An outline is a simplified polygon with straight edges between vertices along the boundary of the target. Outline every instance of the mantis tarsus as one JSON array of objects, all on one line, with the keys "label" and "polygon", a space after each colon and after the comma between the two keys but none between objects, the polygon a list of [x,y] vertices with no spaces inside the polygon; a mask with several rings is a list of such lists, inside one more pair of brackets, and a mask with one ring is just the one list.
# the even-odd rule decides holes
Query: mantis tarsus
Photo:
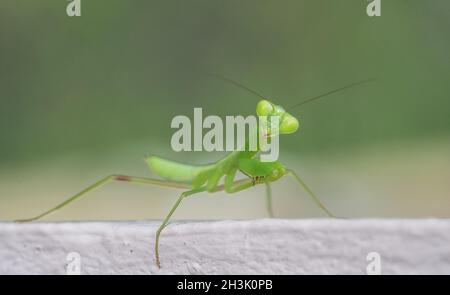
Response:
[{"label": "mantis tarsus", "polygon": [[[39,219],[69,204],[95,189],[112,181],[120,181],[132,183],[152,185],[185,190],[180,195],[156,232],[155,245],[155,258],[156,264],[160,269],[159,244],[160,234],[183,199],[198,193],[205,192],[212,193],[222,191],[230,194],[239,192],[260,184],[265,184],[266,188],[268,214],[273,217],[271,189],[270,183],[288,175],[292,176],[307,193],[310,198],[330,217],[334,217],[313,192],[297,174],[283,165],[279,161],[269,162],[262,162],[255,158],[259,151],[259,146],[257,151],[234,151],[212,164],[197,166],[179,163],[154,156],[147,157],[145,160],[152,171],[164,179],[160,180],[149,178],[121,175],[110,175],[100,180],[53,208],[33,218],[17,220],[19,222],[27,222]],[[279,134],[289,134],[298,131],[299,121],[280,106],[273,103],[249,88],[230,79],[218,76],[221,79],[245,89],[262,98],[256,106],[256,113],[260,116],[279,116],[279,125],[277,129]],[[291,109],[333,93],[370,81],[364,80],[328,92],[308,99],[290,108]],[[249,177],[239,180],[234,180],[238,171]],[[224,177],[224,184],[219,184],[222,177]],[[265,133],[270,135],[270,129]]]}]

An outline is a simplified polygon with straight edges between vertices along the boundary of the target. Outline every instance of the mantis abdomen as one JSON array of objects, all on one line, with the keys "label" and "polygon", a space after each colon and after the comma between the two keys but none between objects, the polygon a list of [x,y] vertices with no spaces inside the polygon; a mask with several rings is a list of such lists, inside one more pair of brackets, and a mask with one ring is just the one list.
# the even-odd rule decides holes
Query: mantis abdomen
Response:
[{"label": "mantis abdomen", "polygon": [[146,161],[150,169],[155,173],[161,177],[165,179],[178,182],[189,183],[191,184],[194,180],[196,178],[200,175],[210,171],[210,170],[214,169],[214,165],[192,165],[184,164],[169,160],[154,156],[152,156],[148,158],[147,157]]}]

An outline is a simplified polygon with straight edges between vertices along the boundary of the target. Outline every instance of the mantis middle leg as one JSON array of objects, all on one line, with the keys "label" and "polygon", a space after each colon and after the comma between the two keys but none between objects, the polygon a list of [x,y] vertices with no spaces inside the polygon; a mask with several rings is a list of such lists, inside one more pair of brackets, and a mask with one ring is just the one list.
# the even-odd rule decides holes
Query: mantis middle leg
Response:
[{"label": "mantis middle leg", "polygon": [[303,188],[307,193],[310,198],[315,202],[317,206],[323,210],[328,216],[335,218],[337,218],[336,216],[331,213],[319,199],[314,193],[298,175],[293,171],[289,169],[287,170],[287,174],[288,174],[294,177],[294,178]]},{"label": "mantis middle leg", "polygon": [[271,187],[270,182],[265,182],[266,189],[266,193],[267,201],[266,199],[267,205],[267,210],[270,218],[274,218],[273,208],[272,203],[272,191]]},{"label": "mantis middle leg", "polygon": [[[158,268],[162,267],[161,266],[159,255],[159,243],[160,235],[162,231],[166,226],[170,220],[171,217],[180,204],[183,199],[194,194],[207,191],[209,187],[204,186],[197,189],[193,189],[182,193],[177,200],[161,224],[156,233],[155,246],[155,257]],[[235,193],[254,186],[254,183],[250,180],[241,180],[233,181],[236,170],[231,176],[227,175],[224,185],[218,186],[211,192],[216,192],[224,190],[229,193]]]},{"label": "mantis middle leg", "polygon": [[184,192],[180,195],[175,203],[172,207],[168,214],[163,221],[159,227],[156,233],[155,246],[155,254],[156,264],[160,269],[161,267],[159,255],[159,243],[160,235],[162,231],[165,227],[169,221],[171,217],[183,199],[194,194],[201,192],[206,191],[206,187],[203,187],[199,189],[195,189]]}]

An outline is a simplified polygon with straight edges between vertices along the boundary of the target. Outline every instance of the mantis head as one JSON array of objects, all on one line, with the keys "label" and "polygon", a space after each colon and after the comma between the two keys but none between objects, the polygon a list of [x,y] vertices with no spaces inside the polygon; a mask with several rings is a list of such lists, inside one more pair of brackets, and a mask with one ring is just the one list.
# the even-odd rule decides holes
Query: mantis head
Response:
[{"label": "mantis head", "polygon": [[[258,116],[268,116],[266,117],[275,116],[279,116],[279,125],[278,130],[279,134],[290,134],[296,132],[299,126],[299,121],[293,116],[287,112],[286,112],[284,108],[278,105],[276,105],[269,101],[265,99],[259,101],[256,108],[256,112]],[[268,124],[266,134],[270,135],[271,134],[278,133],[274,130]]]}]

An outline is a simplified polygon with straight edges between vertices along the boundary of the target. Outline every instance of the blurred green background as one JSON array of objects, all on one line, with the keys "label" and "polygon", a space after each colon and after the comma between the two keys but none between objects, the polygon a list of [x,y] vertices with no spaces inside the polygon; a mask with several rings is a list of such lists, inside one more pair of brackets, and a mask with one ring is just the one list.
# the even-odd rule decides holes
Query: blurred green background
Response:
[{"label": "blurred green background", "polygon": [[[147,153],[198,164],[218,159],[222,153],[175,153],[170,149],[171,119],[180,114],[192,116],[194,107],[203,107],[204,115],[253,115],[258,98],[240,89],[198,73],[213,72],[238,80],[282,105],[287,107],[304,99],[365,78],[378,78],[377,82],[351,89],[295,111],[302,124],[299,132],[281,138],[281,160],[298,171],[335,214],[351,217],[449,217],[450,213],[450,2],[446,0],[382,0],[382,16],[370,18],[366,13],[367,0],[301,0],[279,1],[253,0],[125,1],[121,0],[91,1],[82,0],[82,16],[69,18],[66,14],[67,1],[43,0],[1,0],[0,8],[0,220],[28,217],[40,213],[100,178],[111,173],[152,176],[142,159]],[[177,196],[178,191],[116,183],[97,191],[68,208],[53,214],[49,219],[158,219],[164,216]],[[215,218],[257,218],[266,217],[263,188],[258,187],[235,195],[201,195],[187,200],[174,218],[210,219]],[[324,216],[292,180],[284,179],[274,185],[274,207],[278,217],[295,218]]]}]

